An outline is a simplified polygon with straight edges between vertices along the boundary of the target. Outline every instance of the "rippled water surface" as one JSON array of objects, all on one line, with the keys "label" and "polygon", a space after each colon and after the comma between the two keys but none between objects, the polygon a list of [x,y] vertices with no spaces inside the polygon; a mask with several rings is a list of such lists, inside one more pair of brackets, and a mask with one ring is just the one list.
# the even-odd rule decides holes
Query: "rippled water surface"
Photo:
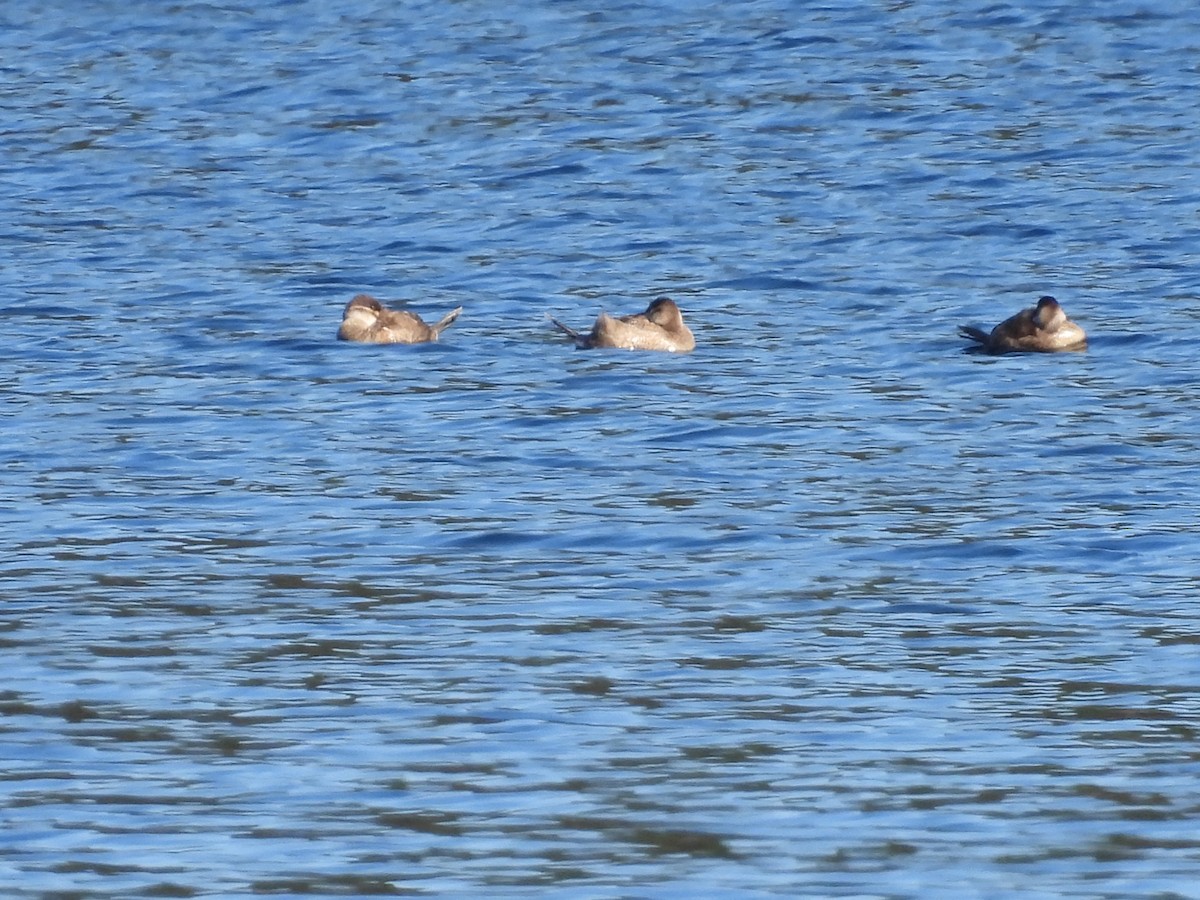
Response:
[{"label": "rippled water surface", "polygon": [[[134,3],[7,3],[0,11],[0,375],[3,394],[0,592],[0,890],[6,897],[487,896],[1195,897],[1200,875],[1200,560],[1197,414],[1200,8],[1193,3],[669,2]],[[547,311],[581,327],[602,309],[630,313],[662,293],[677,298],[699,341],[691,356],[575,351],[548,325]],[[990,358],[963,354],[958,323],[990,324],[1052,292],[1093,338],[1087,354]],[[333,341],[343,303],[361,290],[436,318],[460,303],[466,311],[437,345],[375,348]]]}]

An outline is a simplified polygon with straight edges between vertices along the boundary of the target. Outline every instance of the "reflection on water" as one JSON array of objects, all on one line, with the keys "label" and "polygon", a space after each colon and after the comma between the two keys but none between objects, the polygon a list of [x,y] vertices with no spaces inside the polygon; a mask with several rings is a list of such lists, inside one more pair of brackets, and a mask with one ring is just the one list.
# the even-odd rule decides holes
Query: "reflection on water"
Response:
[{"label": "reflection on water", "polygon": [[[3,105],[22,126],[4,132],[3,441],[5,552],[0,567],[4,750],[0,883],[12,897],[327,894],[886,896],[1185,896],[1200,862],[1194,765],[1197,674],[1193,331],[1196,165],[1179,138],[1192,114],[1200,20],[1192,7],[1079,14],[994,7],[834,6],[805,14],[771,3],[578,11],[569,5],[415,4],[373,12],[327,5],[72,11],[5,10]],[[632,309],[665,292],[679,300],[699,345],[688,357],[573,351],[545,320]],[[998,321],[1052,291],[1093,338],[1086,355],[990,358],[963,354],[957,324]],[[423,311],[465,306],[439,345],[352,347],[333,340],[345,300],[362,290]]]}]

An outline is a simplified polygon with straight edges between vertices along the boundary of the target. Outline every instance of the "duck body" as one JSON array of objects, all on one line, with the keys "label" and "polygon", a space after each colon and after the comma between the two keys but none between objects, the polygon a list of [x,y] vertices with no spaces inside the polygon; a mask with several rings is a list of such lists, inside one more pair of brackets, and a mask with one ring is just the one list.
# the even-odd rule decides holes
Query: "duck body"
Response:
[{"label": "duck body", "polygon": [[427,324],[417,314],[404,310],[387,309],[380,301],[366,294],[359,294],[349,301],[343,312],[343,320],[337,334],[338,339],[352,342],[386,344],[393,343],[411,344],[437,341],[441,332],[459,317],[463,307],[455,308],[434,325]]},{"label": "duck body", "polygon": [[551,321],[582,349],[607,348],[685,353],[693,351],[695,344],[694,336],[684,322],[678,306],[670,298],[660,297],[650,303],[645,312],[617,318],[601,311],[590,332],[581,333],[551,317]]},{"label": "duck body", "polygon": [[1034,307],[1027,308],[998,324],[989,332],[970,326],[960,326],[959,334],[978,343],[984,352],[995,354],[1011,352],[1053,352],[1086,350],[1087,344],[1086,334],[1081,327],[1069,319],[1056,299],[1050,296],[1042,296]]}]

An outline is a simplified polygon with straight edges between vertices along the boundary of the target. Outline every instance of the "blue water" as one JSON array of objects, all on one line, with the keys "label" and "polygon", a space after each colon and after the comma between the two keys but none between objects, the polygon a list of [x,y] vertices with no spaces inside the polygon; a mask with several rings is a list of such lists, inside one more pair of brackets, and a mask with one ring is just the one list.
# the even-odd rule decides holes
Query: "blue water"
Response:
[{"label": "blue water", "polygon": [[[7,4],[0,8],[0,526],[0,893],[7,897],[426,896],[999,898],[1200,897],[1200,559],[1196,343],[1200,340],[1200,167],[1196,160],[1200,9],[1191,3],[794,3],[320,2]],[[575,351],[548,325],[547,312],[583,327],[601,310],[634,312],[662,293],[677,299],[699,341],[691,356]],[[989,325],[1051,292],[1092,337],[1088,353],[994,358],[963,354],[957,324]],[[464,315],[435,346],[373,348],[334,341],[343,303],[362,290],[435,318],[461,303]]]}]

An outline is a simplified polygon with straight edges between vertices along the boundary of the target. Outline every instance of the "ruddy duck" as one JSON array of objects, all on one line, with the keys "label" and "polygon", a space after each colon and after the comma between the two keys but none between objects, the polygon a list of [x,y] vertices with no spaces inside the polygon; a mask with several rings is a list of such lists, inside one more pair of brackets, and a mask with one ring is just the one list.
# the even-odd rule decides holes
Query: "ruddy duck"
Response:
[{"label": "ruddy duck", "polygon": [[644,313],[615,317],[601,311],[590,333],[583,334],[550,317],[552,322],[572,339],[578,348],[610,348],[688,353],[694,349],[695,341],[692,333],[685,324],[678,306],[670,298],[660,297],[649,304]]},{"label": "ruddy duck", "polygon": [[1027,308],[1000,323],[988,333],[971,326],[960,326],[958,333],[979,343],[986,353],[1079,351],[1087,349],[1085,330],[1069,319],[1056,299],[1050,296],[1042,296],[1035,307]]},{"label": "ruddy duck", "polygon": [[407,344],[437,341],[439,334],[459,317],[463,307],[456,308],[432,326],[427,324],[417,315],[408,311],[387,309],[379,300],[361,293],[349,301],[344,310],[343,319],[337,335],[340,340],[369,343],[402,343]]}]

